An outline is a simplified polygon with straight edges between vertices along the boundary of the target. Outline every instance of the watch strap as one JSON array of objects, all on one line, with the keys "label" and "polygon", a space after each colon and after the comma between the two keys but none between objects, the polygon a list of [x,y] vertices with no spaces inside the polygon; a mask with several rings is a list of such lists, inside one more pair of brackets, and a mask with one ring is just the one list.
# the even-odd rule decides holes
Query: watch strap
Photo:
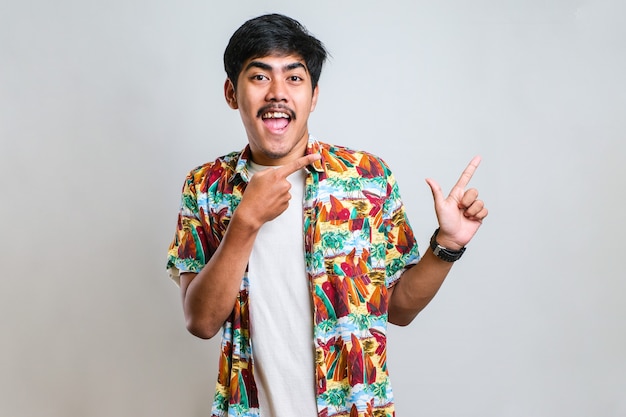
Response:
[{"label": "watch strap", "polygon": [[442,246],[437,243],[436,238],[440,229],[437,228],[431,238],[430,243],[430,247],[435,255],[440,259],[447,262],[454,262],[461,258],[467,247],[463,247],[459,250],[453,250],[446,248]]}]

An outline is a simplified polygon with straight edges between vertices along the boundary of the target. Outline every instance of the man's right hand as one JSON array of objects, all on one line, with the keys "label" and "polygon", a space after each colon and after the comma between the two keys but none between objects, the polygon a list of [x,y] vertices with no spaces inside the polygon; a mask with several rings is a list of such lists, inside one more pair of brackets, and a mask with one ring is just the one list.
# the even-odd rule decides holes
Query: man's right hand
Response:
[{"label": "man's right hand", "polygon": [[257,233],[264,223],[277,217],[287,208],[291,197],[289,193],[290,185],[286,178],[291,174],[319,159],[320,154],[311,154],[300,158],[278,168],[271,168],[255,174],[248,185],[241,201],[234,213],[223,239],[214,254],[205,266],[198,274],[186,273],[181,275],[181,290],[187,327],[191,333],[201,338],[211,338],[217,333],[232,311]]},{"label": "man's right hand", "polygon": [[287,209],[291,198],[290,191],[291,185],[287,179],[288,176],[321,158],[319,154],[308,154],[277,168],[271,168],[255,173],[247,186],[242,199],[236,210],[240,221],[246,222],[256,229],[260,228],[263,224],[277,217]]}]

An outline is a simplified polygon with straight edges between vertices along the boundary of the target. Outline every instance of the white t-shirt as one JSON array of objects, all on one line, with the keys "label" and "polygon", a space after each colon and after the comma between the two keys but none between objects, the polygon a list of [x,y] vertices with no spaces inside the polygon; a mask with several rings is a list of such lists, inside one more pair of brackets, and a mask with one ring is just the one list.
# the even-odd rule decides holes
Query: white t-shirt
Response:
[{"label": "white t-shirt", "polygon": [[[317,417],[315,391],[313,329],[313,316],[309,282],[305,273],[302,202],[304,197],[306,172],[301,170],[287,177],[292,186],[290,190],[291,198],[288,209],[275,219],[264,224],[257,235],[249,261],[248,274],[250,283],[249,296],[251,339],[256,382],[258,390],[261,417]],[[251,173],[270,168],[251,163]]]}]

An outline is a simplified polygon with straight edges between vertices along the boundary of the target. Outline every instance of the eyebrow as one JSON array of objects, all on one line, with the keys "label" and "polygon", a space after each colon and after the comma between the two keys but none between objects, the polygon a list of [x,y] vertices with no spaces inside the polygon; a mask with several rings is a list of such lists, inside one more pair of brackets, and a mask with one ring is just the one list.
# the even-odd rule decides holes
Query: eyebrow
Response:
[{"label": "eyebrow", "polygon": [[[269,71],[274,70],[272,66],[264,62],[260,61],[251,61],[245,68],[246,71],[252,68],[259,68],[263,70]],[[295,62],[286,65],[283,67],[283,71],[290,71],[299,68],[301,68],[308,72],[306,66],[300,62]]]}]

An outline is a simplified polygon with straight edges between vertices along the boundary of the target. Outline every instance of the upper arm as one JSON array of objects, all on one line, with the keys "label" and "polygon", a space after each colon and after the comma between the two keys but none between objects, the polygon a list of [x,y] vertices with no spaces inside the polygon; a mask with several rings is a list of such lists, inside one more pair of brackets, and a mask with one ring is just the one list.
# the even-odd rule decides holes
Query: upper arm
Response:
[{"label": "upper arm", "polygon": [[180,284],[181,294],[183,301],[184,302],[187,292],[189,286],[192,281],[197,275],[197,273],[191,272],[184,272],[180,274]]},{"label": "upper arm", "polygon": [[177,225],[174,237],[168,249],[168,255],[167,268],[176,272],[174,274],[170,273],[173,279],[180,285],[179,276],[186,272],[198,272],[203,268],[207,261],[207,255],[209,251],[209,243],[207,237],[207,232],[204,228],[206,221],[198,205],[198,191],[196,188],[195,178],[193,171],[186,176],[181,195],[180,209],[178,214]]}]

